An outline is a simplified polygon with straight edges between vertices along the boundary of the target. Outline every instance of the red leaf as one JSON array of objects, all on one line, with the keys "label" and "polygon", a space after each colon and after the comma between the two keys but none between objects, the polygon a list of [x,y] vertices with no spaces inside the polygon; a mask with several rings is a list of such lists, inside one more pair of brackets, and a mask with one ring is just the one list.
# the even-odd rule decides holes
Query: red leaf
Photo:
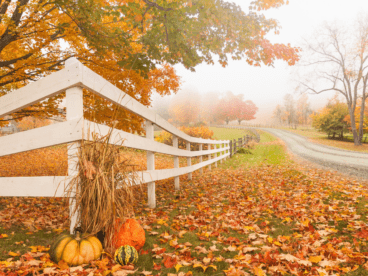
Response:
[{"label": "red leaf", "polygon": [[164,260],[164,266],[167,268],[171,268],[175,266],[177,262],[176,258],[174,258],[167,256]]},{"label": "red leaf", "polygon": [[154,263],[154,265],[153,269],[156,270],[161,270],[161,264],[158,264]]},{"label": "red leaf", "polygon": [[357,232],[355,236],[360,238],[364,238],[367,239],[368,237],[368,232],[367,230],[363,228],[363,229],[360,230],[362,231]]}]

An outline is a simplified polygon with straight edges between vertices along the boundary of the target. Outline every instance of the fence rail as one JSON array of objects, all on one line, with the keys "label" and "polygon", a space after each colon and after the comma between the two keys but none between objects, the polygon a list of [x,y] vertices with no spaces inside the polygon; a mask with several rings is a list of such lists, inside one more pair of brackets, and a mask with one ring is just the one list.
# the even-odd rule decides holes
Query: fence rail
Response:
[{"label": "fence rail", "polygon": [[[203,167],[207,166],[211,170],[211,164],[217,166],[217,162],[230,156],[230,140],[221,141],[204,139],[192,137],[182,132],[155,113],[73,58],[67,60],[65,68],[46,77],[8,94],[0,98],[0,117],[7,115],[62,92],[66,90],[66,115],[67,121],[1,137],[0,138],[0,156],[8,155],[55,145],[68,143],[68,176],[7,177],[0,177],[0,196],[37,196],[48,197],[65,195],[65,190],[71,178],[78,174],[77,159],[77,153],[81,140],[91,140],[85,130],[89,129],[97,134],[106,135],[110,128],[106,126],[83,119],[83,87],[88,90],[115,104],[132,112],[146,120],[146,137],[140,136],[114,129],[108,143],[115,144],[124,140],[123,146],[147,151],[147,170],[134,173],[137,184],[148,183],[148,206],[152,208],[156,207],[155,186],[155,181],[175,177],[175,190],[180,189],[179,176],[187,173],[190,180],[192,172],[199,169],[203,173]],[[156,170],[154,162],[155,153],[168,154],[174,156],[174,169]],[[173,147],[154,141],[154,124],[173,135]],[[178,138],[186,140],[187,150],[178,149]],[[187,167],[179,168],[179,157],[187,157]],[[73,232],[78,215],[71,216],[70,231]],[[199,144],[199,151],[190,151],[190,143]],[[197,156],[201,159],[199,163],[191,165],[191,158]],[[70,210],[74,209],[75,201],[73,197],[69,198]],[[202,144],[208,144],[208,150],[202,150]],[[203,155],[209,156],[208,160],[203,161]],[[212,146],[217,148],[211,150]]]},{"label": "fence rail", "polygon": [[257,144],[260,140],[260,136],[258,132],[256,130],[242,126],[224,125],[211,125],[211,127],[224,128],[230,129],[247,130],[251,131],[254,135],[247,135],[237,139],[230,140],[230,146],[229,144],[230,150],[230,157],[232,157],[238,150],[246,145],[249,141],[253,140],[257,142]]}]

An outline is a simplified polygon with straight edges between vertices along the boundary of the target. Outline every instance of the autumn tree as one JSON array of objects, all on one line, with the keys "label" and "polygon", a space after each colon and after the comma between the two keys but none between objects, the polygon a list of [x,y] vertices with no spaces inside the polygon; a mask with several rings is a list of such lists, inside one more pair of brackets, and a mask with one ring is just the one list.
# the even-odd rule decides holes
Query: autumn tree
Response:
[{"label": "autumn tree", "polygon": [[213,92],[209,92],[202,95],[201,100],[200,115],[201,121],[206,122],[211,124],[215,122],[217,118],[216,115],[216,108],[220,101],[220,94],[217,92],[211,91]]},{"label": "autumn tree", "polygon": [[[349,112],[354,140],[354,145],[361,145],[363,130],[365,103],[367,97],[368,71],[368,16],[361,16],[356,20],[355,25],[351,26],[344,24],[326,24],[315,33],[315,36],[311,39],[306,40],[304,48],[308,54],[305,61],[300,64],[307,65],[311,71],[303,74],[303,78],[300,82],[306,92],[310,92],[318,94],[328,91],[335,91],[343,95]],[[361,103],[358,129],[356,126],[356,111],[359,97],[362,99]]]},{"label": "autumn tree", "polygon": [[[223,1],[211,0],[180,0],[158,3],[148,0],[111,1],[99,0],[94,1],[82,0],[77,1],[69,0],[44,1],[38,0],[22,0],[18,1],[1,1],[0,10],[1,17],[0,40],[0,94],[4,95],[16,89],[62,68],[66,59],[75,56],[84,64],[145,105],[150,105],[151,91],[156,90],[159,94],[167,95],[178,91],[179,81],[171,65],[180,63],[190,70],[202,62],[213,64],[216,55],[222,65],[226,66],[229,56],[234,59],[245,59],[249,64],[257,66],[261,64],[272,65],[276,59],[283,59],[292,66],[298,58],[298,49],[287,45],[270,43],[266,38],[267,33],[273,31],[278,32],[278,26],[275,20],[265,18],[260,11],[282,5],[284,0],[268,1],[254,1],[248,13],[243,12],[237,5]],[[142,131],[142,120],[134,115],[110,105],[104,100],[84,91],[85,117],[100,123],[111,123],[114,117],[119,119],[118,129]],[[26,115],[50,117],[57,115],[57,108],[64,94],[60,94],[34,106],[15,112],[12,118],[19,120]],[[67,48],[59,47],[62,40],[68,44]]]},{"label": "autumn tree", "polygon": [[28,116],[30,117],[21,118],[23,119],[18,122],[17,127],[22,131],[23,131],[40,127],[48,125],[52,123],[51,120],[34,117]]},{"label": "autumn tree", "polygon": [[278,121],[280,125],[283,121],[282,118],[283,110],[282,106],[278,104],[274,110],[273,113],[273,118],[276,118]]},{"label": "autumn tree", "polygon": [[297,99],[296,108],[296,119],[299,124],[303,124],[305,125],[309,123],[309,117],[312,113],[312,110],[310,104],[309,99],[307,94],[303,94]]},{"label": "autumn tree", "polygon": [[296,128],[297,121],[296,120],[296,114],[295,101],[293,95],[289,93],[287,93],[284,97],[284,112],[287,118],[287,122],[289,126],[293,126]]},{"label": "autumn tree", "polygon": [[329,101],[327,105],[317,113],[311,114],[312,122],[312,126],[320,131],[324,132],[330,137],[335,138],[336,134],[340,139],[343,139],[343,134],[349,131],[349,123],[344,119],[349,113],[348,107],[346,103],[339,101],[337,97],[335,97]]},{"label": "autumn tree", "polygon": [[197,91],[188,89],[181,91],[172,98],[170,104],[169,108],[169,112],[170,116],[176,124],[183,126],[189,126],[189,124],[197,122],[199,118],[200,110],[200,96]]},{"label": "autumn tree", "polygon": [[235,112],[235,117],[239,124],[240,125],[243,120],[247,120],[246,121],[250,120],[255,119],[255,115],[258,110],[258,107],[250,100],[243,101],[243,94],[241,94],[237,96],[238,100],[238,101],[235,102],[235,107],[234,114]]},{"label": "autumn tree", "polygon": [[215,109],[216,119],[217,120],[225,121],[227,125],[230,121],[237,119],[236,118],[235,112],[236,106],[236,104],[239,99],[230,91],[228,91],[220,100]]},{"label": "autumn tree", "polygon": [[[360,121],[360,116],[362,104],[361,102],[362,100],[361,98],[357,100],[357,106],[355,112],[355,126],[358,130],[359,127]],[[368,109],[366,108],[364,109],[363,126],[363,133],[368,133]],[[345,118],[344,120],[349,124],[349,129],[351,132],[351,119],[349,113]],[[368,104],[368,98],[366,98],[364,106],[366,107]]]}]

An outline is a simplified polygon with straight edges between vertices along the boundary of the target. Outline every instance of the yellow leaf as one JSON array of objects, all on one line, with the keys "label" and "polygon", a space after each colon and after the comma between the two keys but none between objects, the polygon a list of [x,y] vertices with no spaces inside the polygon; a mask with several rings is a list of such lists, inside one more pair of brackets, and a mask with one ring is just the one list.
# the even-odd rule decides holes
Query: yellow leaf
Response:
[{"label": "yellow leaf", "polygon": [[319,263],[322,259],[322,257],[320,256],[311,256],[309,259],[310,262],[315,263]]},{"label": "yellow leaf", "polygon": [[213,265],[209,265],[208,267],[212,267],[216,272],[217,270],[217,266]]},{"label": "yellow leaf", "polygon": [[272,237],[268,237],[267,239],[269,243],[272,243],[273,242],[273,238]]},{"label": "yellow leaf", "polygon": [[13,256],[13,257],[20,256],[20,253],[16,253],[11,251],[9,251],[8,255]]},{"label": "yellow leaf", "polygon": [[253,271],[256,276],[266,276],[266,275],[262,269],[257,267],[255,267],[254,266]]},{"label": "yellow leaf", "polygon": [[307,218],[306,220],[302,222],[303,225],[307,227],[308,227],[309,223],[309,219]]},{"label": "yellow leaf", "polygon": [[278,246],[281,246],[282,244],[280,242],[276,241],[273,243]]},{"label": "yellow leaf", "polygon": [[172,239],[174,240],[170,240],[169,244],[171,245],[169,246],[176,247],[174,246],[178,245],[177,239]]},{"label": "yellow leaf", "polygon": [[177,273],[181,267],[184,267],[180,264],[176,264],[175,269]]},{"label": "yellow leaf", "polygon": [[121,265],[117,264],[118,265],[114,265],[111,270],[112,274],[113,273],[121,269],[123,267]]},{"label": "yellow leaf", "polygon": [[207,266],[205,266],[199,263],[198,263],[192,266],[194,267],[192,268],[201,267],[205,273],[205,270],[206,272]]}]

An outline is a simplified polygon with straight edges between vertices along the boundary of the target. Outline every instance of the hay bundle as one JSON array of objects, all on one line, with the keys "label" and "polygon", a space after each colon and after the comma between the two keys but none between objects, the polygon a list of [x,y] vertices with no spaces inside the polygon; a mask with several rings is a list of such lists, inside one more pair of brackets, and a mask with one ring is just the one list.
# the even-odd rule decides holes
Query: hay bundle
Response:
[{"label": "hay bundle", "polygon": [[134,212],[133,208],[134,204],[133,187],[136,183],[135,177],[130,160],[122,158],[121,152],[123,140],[120,146],[109,144],[113,128],[111,128],[106,136],[99,137],[96,133],[92,133],[92,139],[89,139],[90,131],[88,128],[88,141],[82,140],[78,156],[78,175],[71,180],[67,188],[67,195],[69,196],[75,192],[75,207],[72,211],[72,214],[78,213],[77,225],[80,225],[83,232],[95,235],[100,232],[106,233],[104,248],[106,252],[111,252],[111,244],[107,244],[111,237],[112,232],[108,230],[116,227],[117,217],[124,221],[128,218],[134,217]]}]

